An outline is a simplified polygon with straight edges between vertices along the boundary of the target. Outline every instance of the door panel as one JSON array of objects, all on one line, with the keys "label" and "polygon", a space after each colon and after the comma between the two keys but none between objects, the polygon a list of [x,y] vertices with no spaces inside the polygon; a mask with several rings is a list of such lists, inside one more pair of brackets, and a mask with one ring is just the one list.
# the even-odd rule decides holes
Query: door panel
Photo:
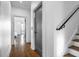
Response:
[{"label": "door panel", "polygon": [[39,50],[40,55],[42,55],[42,7],[40,7],[37,11],[36,9],[35,16],[35,22],[36,20],[35,27],[35,48],[38,52]]}]

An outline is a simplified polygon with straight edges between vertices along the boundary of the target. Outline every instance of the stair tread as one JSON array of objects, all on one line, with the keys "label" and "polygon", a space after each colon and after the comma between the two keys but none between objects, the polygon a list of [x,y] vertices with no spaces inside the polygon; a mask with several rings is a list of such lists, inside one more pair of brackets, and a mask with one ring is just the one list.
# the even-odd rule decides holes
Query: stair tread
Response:
[{"label": "stair tread", "polygon": [[79,33],[75,34],[78,35],[79,35]]},{"label": "stair tread", "polygon": [[65,57],[75,57],[75,56],[69,53],[65,55],[63,56]]},{"label": "stair tread", "polygon": [[75,39],[72,41],[79,42],[79,39]]},{"label": "stair tread", "polygon": [[68,47],[77,51],[79,51],[79,47],[73,46],[72,44],[72,46]]}]

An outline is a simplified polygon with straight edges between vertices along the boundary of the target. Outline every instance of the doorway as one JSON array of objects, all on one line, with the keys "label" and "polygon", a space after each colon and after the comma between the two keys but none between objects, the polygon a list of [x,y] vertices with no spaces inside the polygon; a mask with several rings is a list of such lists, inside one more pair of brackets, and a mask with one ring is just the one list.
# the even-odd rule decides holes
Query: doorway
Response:
[{"label": "doorway", "polygon": [[22,47],[26,42],[26,18],[21,16],[14,16],[14,33],[13,31],[14,37],[14,45],[18,48],[22,48]]},{"label": "doorway", "polygon": [[[14,17],[12,17],[12,38],[13,38],[13,41],[12,42],[13,42],[12,47],[11,47],[10,57],[40,57],[39,53],[31,49],[31,44],[30,43],[26,42],[26,26],[28,26],[26,25],[27,20],[26,19],[25,17],[14,16]],[[22,27],[24,28],[22,29]],[[23,25],[22,25],[23,24]],[[14,34],[14,35],[13,35]],[[21,38],[22,37],[22,38]],[[14,42],[13,41],[14,41]],[[26,43],[26,44],[25,43]]]},{"label": "doorway", "polygon": [[42,3],[40,3],[40,4],[35,10],[35,50],[39,52],[40,56],[42,56]]}]

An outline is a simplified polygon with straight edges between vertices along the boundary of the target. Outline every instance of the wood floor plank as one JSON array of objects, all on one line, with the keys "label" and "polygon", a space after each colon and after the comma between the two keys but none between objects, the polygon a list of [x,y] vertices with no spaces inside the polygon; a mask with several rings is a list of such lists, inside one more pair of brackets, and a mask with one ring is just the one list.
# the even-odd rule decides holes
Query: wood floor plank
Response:
[{"label": "wood floor plank", "polygon": [[39,53],[31,49],[31,44],[25,44],[23,47],[19,48],[15,47],[15,45],[12,45],[11,52],[10,53],[10,57],[40,57]]}]

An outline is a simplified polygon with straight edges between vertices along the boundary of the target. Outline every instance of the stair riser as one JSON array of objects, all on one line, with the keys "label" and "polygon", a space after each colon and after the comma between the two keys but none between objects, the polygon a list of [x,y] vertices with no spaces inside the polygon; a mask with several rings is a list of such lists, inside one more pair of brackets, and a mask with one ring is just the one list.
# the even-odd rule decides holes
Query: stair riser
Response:
[{"label": "stair riser", "polygon": [[79,51],[73,50],[74,49],[69,49],[69,53],[77,57],[79,57]]},{"label": "stair riser", "polygon": [[76,34],[75,39],[79,39],[79,35],[77,35]]},{"label": "stair riser", "polygon": [[79,47],[79,42],[77,42],[73,41],[72,43],[74,44],[71,44],[77,47]]}]

